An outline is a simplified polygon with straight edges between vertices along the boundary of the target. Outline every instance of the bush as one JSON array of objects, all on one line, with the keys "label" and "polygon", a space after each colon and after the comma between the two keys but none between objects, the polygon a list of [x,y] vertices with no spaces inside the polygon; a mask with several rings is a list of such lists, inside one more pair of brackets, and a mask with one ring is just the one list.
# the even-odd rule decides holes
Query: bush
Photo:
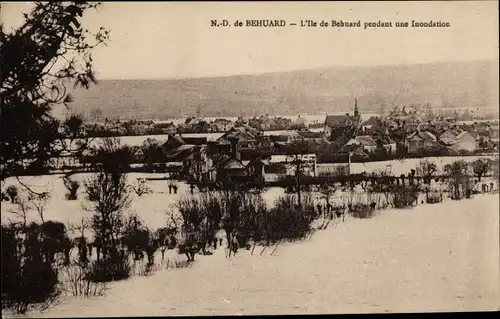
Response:
[{"label": "bush", "polygon": [[13,185],[7,186],[6,193],[9,197],[11,201],[11,203],[15,203],[16,200],[18,196],[19,192],[17,187]]},{"label": "bush", "polygon": [[349,210],[349,214],[354,217],[357,218],[363,219],[370,218],[374,216],[375,210],[371,205],[360,203],[355,203],[350,206]]},{"label": "bush", "polygon": [[63,269],[63,288],[65,291],[73,296],[82,296],[87,297],[98,296],[102,296],[107,288],[106,283],[102,282],[96,282],[89,280],[87,276],[88,268],[84,264],[76,263]]},{"label": "bush", "polygon": [[87,280],[95,282],[104,282],[117,281],[129,278],[131,273],[131,267],[129,259],[127,254],[122,255],[116,254],[112,257],[108,257],[92,262],[89,268],[89,270],[85,278]]},{"label": "bush", "polygon": [[167,268],[165,269],[174,268],[187,268],[193,265],[189,261],[179,260],[173,260],[167,259],[165,267]]},{"label": "bush", "polygon": [[413,204],[418,198],[419,190],[414,186],[403,186],[397,187],[392,189],[391,194],[392,192],[392,202],[394,208],[406,208],[413,205]]},{"label": "bush", "polygon": [[19,232],[13,227],[6,227],[2,226],[1,238],[2,246],[2,267],[1,271],[2,295],[2,308],[12,308],[19,313],[25,313],[30,305],[38,304],[43,305],[48,305],[59,295],[58,278],[57,270],[53,264],[44,258],[41,249],[41,243],[36,233],[30,234],[27,233],[27,239],[23,242],[24,248],[23,254],[18,248],[18,240],[15,235]]},{"label": "bush", "polygon": [[66,194],[66,199],[69,200],[77,200],[77,195],[80,184],[78,181],[71,180],[68,178],[64,178],[64,185],[68,192]]},{"label": "bush", "polygon": [[150,194],[154,192],[146,185],[146,180],[142,179],[137,179],[134,184],[131,185],[132,190],[136,193],[137,196],[141,196],[145,194]]},{"label": "bush", "polygon": [[274,205],[268,213],[268,218],[266,224],[266,237],[269,242],[274,242],[282,240],[301,240],[308,236],[312,230],[311,223],[315,219],[316,215],[313,203],[310,196],[303,196],[302,201],[302,207],[297,206],[295,196],[291,195],[284,195],[276,200]]},{"label": "bush", "polygon": [[436,193],[429,193],[426,197],[426,203],[431,204],[439,203],[443,201],[442,196],[440,194]]}]

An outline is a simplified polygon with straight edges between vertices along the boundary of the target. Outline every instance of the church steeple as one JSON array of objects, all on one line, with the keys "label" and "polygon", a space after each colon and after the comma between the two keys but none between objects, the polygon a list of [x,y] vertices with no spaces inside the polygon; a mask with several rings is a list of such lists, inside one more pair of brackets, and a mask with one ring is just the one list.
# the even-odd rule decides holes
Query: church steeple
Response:
[{"label": "church steeple", "polygon": [[359,113],[357,101],[357,97],[355,98],[354,113],[354,117],[357,118],[359,117]]}]

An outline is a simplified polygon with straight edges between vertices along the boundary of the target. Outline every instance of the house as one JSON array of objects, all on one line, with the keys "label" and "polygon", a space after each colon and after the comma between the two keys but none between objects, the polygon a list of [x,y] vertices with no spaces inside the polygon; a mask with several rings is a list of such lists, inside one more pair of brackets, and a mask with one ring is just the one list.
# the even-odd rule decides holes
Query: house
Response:
[{"label": "house", "polygon": [[234,125],[235,124],[231,121],[223,118],[218,118],[209,124],[212,130],[212,132],[225,132],[231,129]]},{"label": "house", "polygon": [[257,118],[257,117],[250,119],[249,124],[256,128],[257,128],[264,131],[271,130],[274,124],[274,123],[273,119],[268,116],[270,115],[265,114]]},{"label": "house", "polygon": [[121,126],[113,126],[106,129],[113,134],[120,135],[126,135],[127,133],[127,129]]},{"label": "house", "polygon": [[239,146],[250,147],[255,146],[256,141],[257,137],[261,135],[259,130],[245,124],[240,126],[232,128],[223,135],[216,140],[220,144],[230,144],[230,140],[235,137],[239,142]]},{"label": "house", "polygon": [[137,146],[131,146],[132,156],[134,160],[134,162],[140,163],[144,163],[145,157],[145,156],[144,152],[141,147]]},{"label": "house", "polygon": [[302,138],[300,134],[296,131],[283,131],[275,135],[268,135],[271,141],[275,142],[281,142],[285,144],[288,144],[292,143],[298,139]]},{"label": "house", "polygon": [[436,136],[431,133],[427,131],[415,131],[406,137],[405,144],[407,148],[409,153],[416,153],[423,149],[431,148],[437,146],[437,140]]},{"label": "house", "polygon": [[239,147],[239,142],[237,138],[234,137],[230,138],[231,148],[231,156],[223,155],[214,163],[212,170],[215,174],[215,178],[216,182],[221,183],[228,181],[237,182],[243,182],[248,181],[248,176],[247,163],[243,163],[240,158]]},{"label": "house", "polygon": [[444,139],[444,140],[440,138],[440,142],[444,144],[447,147],[457,152],[460,151],[465,151],[472,152],[477,149],[477,142],[475,137],[470,133],[466,131],[462,131],[457,135],[453,138],[449,139]]},{"label": "house", "polygon": [[177,129],[173,122],[159,122],[153,124],[153,133],[156,134],[175,134],[177,133]]},{"label": "house", "polygon": [[[265,167],[267,163],[267,161],[260,157],[253,159],[246,164],[247,172],[247,174],[249,178],[250,181],[256,184],[263,185],[265,182]],[[241,161],[244,163],[246,162]]]},{"label": "house", "polygon": [[215,181],[215,173],[212,169],[214,165],[213,159],[208,155],[206,146],[197,146],[192,154],[184,160],[185,173],[187,174],[188,180],[192,181],[201,182],[211,182]]},{"label": "house", "polygon": [[364,132],[371,129],[371,128],[376,127],[381,125],[381,120],[380,118],[376,116],[373,116],[363,123],[362,124],[362,131]]},{"label": "house", "polygon": [[461,130],[455,128],[451,128],[446,130],[442,133],[439,136],[439,141],[446,143],[446,142],[450,140],[454,140],[461,132]]},{"label": "house", "polygon": [[342,147],[340,151],[340,152],[345,154],[348,155],[347,158],[350,163],[351,159],[358,160],[363,160],[363,161],[368,159],[368,155],[366,151],[364,149],[363,145],[359,143],[354,143],[347,145],[347,144]]},{"label": "house", "polygon": [[187,118],[182,126],[182,131],[186,133],[207,133],[209,130],[209,123],[206,121],[202,119],[195,118],[189,117],[191,118]]},{"label": "house", "polygon": [[395,130],[399,128],[400,126],[398,122],[396,120],[392,119],[389,119],[385,121],[386,126],[391,130]]},{"label": "house", "polygon": [[360,145],[365,152],[369,153],[374,152],[377,148],[377,143],[371,136],[365,135],[361,136],[357,136],[351,139],[341,148],[341,152],[344,152],[344,150],[351,149],[349,145]]}]

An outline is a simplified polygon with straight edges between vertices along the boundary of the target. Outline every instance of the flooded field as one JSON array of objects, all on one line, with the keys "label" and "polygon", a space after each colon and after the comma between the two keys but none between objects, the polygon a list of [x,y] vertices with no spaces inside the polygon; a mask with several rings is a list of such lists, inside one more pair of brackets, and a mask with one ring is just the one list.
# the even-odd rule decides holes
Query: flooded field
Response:
[{"label": "flooded field", "polygon": [[[403,312],[492,310],[496,308],[499,292],[498,194],[488,195],[477,195],[472,199],[457,201],[446,200],[442,204],[417,206],[412,209],[380,211],[375,217],[364,221],[347,217],[345,222],[338,220],[327,229],[316,233],[311,239],[300,243],[280,245],[271,257],[269,249],[261,255],[258,247],[254,255],[244,250],[232,259],[225,258],[224,248],[217,249],[212,256],[198,256],[192,267],[181,269],[161,269],[150,277],[134,277],[126,281],[111,283],[105,296],[86,299],[65,296],[60,303],[41,313],[31,313],[35,317],[165,315],[268,314]],[[66,223],[78,223],[84,215],[88,217],[92,214],[84,209],[83,196],[77,201],[65,201],[62,180],[57,176],[25,177],[24,182],[39,190],[51,188],[53,196],[46,210],[46,219],[59,220]],[[135,198],[129,211],[136,211],[150,228],[164,226],[166,210],[189,191],[185,184],[179,184],[179,194],[169,194],[166,181],[147,182],[155,193]],[[8,211],[14,206],[2,203],[2,223],[13,217]],[[272,188],[262,196],[269,202],[284,191]],[[168,258],[185,258],[170,250]],[[76,178],[83,180],[87,177],[79,173]],[[146,175],[130,174],[131,179]]]},{"label": "flooded field", "polygon": [[498,225],[498,195],[478,195],[473,199],[456,202],[449,201],[435,206],[422,205],[407,211],[388,210],[368,220],[347,220],[317,234],[309,241],[281,246],[273,256],[265,253],[250,255],[246,250],[232,259],[226,259],[222,249],[217,250],[213,256],[199,256],[191,268],[162,270],[149,277],[135,277],[129,280],[111,284],[106,296],[88,299],[66,298],[59,304],[45,312],[31,314],[38,317],[94,316],[195,315],[339,313],[398,312],[425,312],[494,310],[498,303],[499,262]]}]

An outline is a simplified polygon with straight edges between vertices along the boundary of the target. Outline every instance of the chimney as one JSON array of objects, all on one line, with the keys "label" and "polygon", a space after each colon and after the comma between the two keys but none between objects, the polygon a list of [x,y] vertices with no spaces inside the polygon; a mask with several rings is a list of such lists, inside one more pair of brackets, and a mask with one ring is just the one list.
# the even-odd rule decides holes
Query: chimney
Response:
[{"label": "chimney", "polygon": [[234,159],[240,159],[240,153],[238,147],[238,139],[234,137],[233,137],[229,139],[231,144],[231,158]]}]

